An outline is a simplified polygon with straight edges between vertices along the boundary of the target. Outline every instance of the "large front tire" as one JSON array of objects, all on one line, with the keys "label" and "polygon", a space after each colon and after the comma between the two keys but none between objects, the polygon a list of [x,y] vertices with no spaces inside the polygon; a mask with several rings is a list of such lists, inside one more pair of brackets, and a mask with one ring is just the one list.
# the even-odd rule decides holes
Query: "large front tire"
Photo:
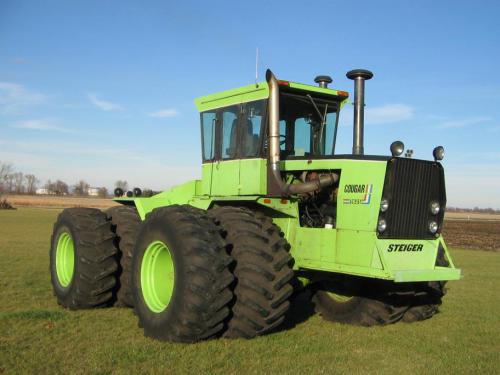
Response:
[{"label": "large front tire", "polygon": [[424,282],[421,289],[416,292],[412,300],[409,308],[405,313],[402,321],[409,323],[428,319],[430,318],[439,312],[439,307],[442,303],[442,297],[446,294],[445,285],[446,283],[442,281],[425,283]]},{"label": "large front tire", "polygon": [[[435,282],[418,283],[419,288],[413,299],[410,307],[404,315],[403,321],[409,323],[424,320],[430,318],[439,312],[439,307],[442,303],[442,298],[446,293],[446,281],[433,281]],[[438,249],[438,253],[436,261],[436,266],[449,267],[450,263],[446,257],[444,248],[441,244]]]},{"label": "large front tire", "polygon": [[271,219],[245,208],[228,206],[213,209],[209,212],[220,224],[225,233],[225,239],[228,245],[228,249],[235,262],[233,272],[237,281],[234,287],[235,298],[233,302],[231,315],[224,337],[231,338],[250,338],[267,333],[280,325],[283,321],[290,304],[289,299],[293,291],[290,281],[294,275],[290,267],[291,258],[288,252],[289,247],[280,230]]},{"label": "large front tire", "polygon": [[185,206],[174,205],[156,209],[149,214],[141,227],[134,251],[132,266],[132,277],[134,301],[134,307],[139,319],[139,324],[144,330],[146,336],[161,340],[179,342],[193,342],[209,338],[221,332],[229,312],[228,303],[234,297],[228,286],[234,279],[228,268],[231,258],[226,254],[224,242],[219,233],[219,229],[204,211]]},{"label": "large front tire", "polygon": [[63,211],[58,217],[53,230],[50,253],[50,268],[53,290],[59,304],[69,309],[80,309],[107,306],[113,302],[114,296],[113,292],[116,284],[116,274],[118,267],[116,256],[117,251],[113,243],[114,234],[111,229],[111,225],[102,211],[90,208],[70,208]]},{"label": "large front tire", "polygon": [[316,311],[326,320],[355,325],[367,326],[384,325],[394,323],[402,319],[405,313],[408,309],[408,305],[403,296],[397,293],[393,293],[384,288],[384,284],[369,286],[365,284],[359,284],[354,280],[349,282],[350,278],[339,278],[338,280],[321,282],[316,286],[312,300],[315,306]]}]

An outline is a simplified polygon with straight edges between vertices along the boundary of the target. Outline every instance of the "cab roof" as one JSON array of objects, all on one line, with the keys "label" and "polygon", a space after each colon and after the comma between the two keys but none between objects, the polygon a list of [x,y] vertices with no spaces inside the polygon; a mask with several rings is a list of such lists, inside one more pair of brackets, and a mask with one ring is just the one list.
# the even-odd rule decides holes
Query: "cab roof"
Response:
[{"label": "cab roof", "polygon": [[[205,96],[200,97],[195,99],[195,104],[199,112],[202,112],[232,105],[244,103],[269,98],[269,88],[266,81],[250,85]],[[318,94],[324,97],[326,96],[342,101],[341,105],[345,104],[348,98],[348,92],[337,90],[288,81],[278,80],[281,90],[297,92],[308,92]]]}]

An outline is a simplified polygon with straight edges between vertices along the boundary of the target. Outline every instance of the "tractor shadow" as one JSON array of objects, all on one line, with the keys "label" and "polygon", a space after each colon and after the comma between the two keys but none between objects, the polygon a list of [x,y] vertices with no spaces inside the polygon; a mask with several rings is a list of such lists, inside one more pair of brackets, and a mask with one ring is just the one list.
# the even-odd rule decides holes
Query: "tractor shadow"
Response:
[{"label": "tractor shadow", "polygon": [[290,303],[290,307],[285,316],[285,320],[273,331],[274,333],[278,332],[285,331],[292,329],[299,324],[306,322],[309,318],[315,314],[314,304],[311,301],[312,293],[307,289],[306,289],[299,292],[291,298]]}]

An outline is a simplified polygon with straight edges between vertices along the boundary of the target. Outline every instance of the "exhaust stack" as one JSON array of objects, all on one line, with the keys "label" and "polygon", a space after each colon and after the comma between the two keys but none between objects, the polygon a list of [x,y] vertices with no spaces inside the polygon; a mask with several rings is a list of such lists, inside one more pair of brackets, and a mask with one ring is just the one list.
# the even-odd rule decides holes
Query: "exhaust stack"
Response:
[{"label": "exhaust stack", "polygon": [[331,77],[326,75],[318,75],[320,76],[316,76],[314,80],[317,84],[318,82],[319,87],[324,88],[328,88],[328,84],[332,83],[333,81]]},{"label": "exhaust stack", "polygon": [[303,194],[322,189],[327,186],[331,186],[339,180],[339,175],[334,173],[322,174],[316,179],[311,181],[292,184],[289,184],[282,179],[280,165],[280,147],[279,110],[279,88],[278,81],[270,69],[266,70],[266,80],[268,84],[270,93],[269,97],[268,122],[269,161],[272,174],[280,190],[282,195],[287,196],[295,194]]},{"label": "exhaust stack", "polygon": [[350,70],[346,75],[348,78],[355,81],[354,94],[354,109],[353,144],[352,154],[357,155],[364,155],[364,139],[364,92],[365,80],[369,80],[373,77],[373,73],[367,70],[361,69]]}]

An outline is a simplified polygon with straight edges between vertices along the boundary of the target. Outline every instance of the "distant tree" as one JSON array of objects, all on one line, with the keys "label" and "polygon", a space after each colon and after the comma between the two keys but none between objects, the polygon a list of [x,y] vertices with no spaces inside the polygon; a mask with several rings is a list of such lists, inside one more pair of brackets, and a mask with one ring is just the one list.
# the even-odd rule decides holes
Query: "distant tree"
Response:
[{"label": "distant tree", "polygon": [[24,176],[26,183],[26,192],[29,194],[35,194],[36,192],[37,185],[39,181],[34,174],[28,174]]},{"label": "distant tree", "polygon": [[144,188],[142,192],[142,196],[145,197],[150,197],[158,193],[149,188]]},{"label": "distant tree", "polygon": [[11,174],[13,170],[12,164],[0,161],[0,192],[4,192],[6,190],[5,188],[5,184],[7,177],[7,176]]},{"label": "distant tree", "polygon": [[59,180],[57,180],[54,182],[49,179],[45,185],[44,186],[44,187],[47,191],[48,194],[62,195],[66,195],[69,194],[69,188],[68,184],[63,181]]},{"label": "distant tree", "polygon": [[11,173],[7,175],[6,175],[4,179],[5,183],[5,191],[10,193],[15,192],[15,173]]},{"label": "distant tree", "polygon": [[119,188],[123,190],[125,193],[128,189],[128,182],[125,180],[119,180],[115,182],[115,188]]},{"label": "distant tree", "polygon": [[53,182],[49,179],[44,186],[44,189],[46,189],[48,194],[55,194],[55,183]]},{"label": "distant tree", "polygon": [[77,195],[81,196],[88,195],[88,192],[90,185],[83,180],[79,180],[74,186],[74,194]]},{"label": "distant tree", "polygon": [[13,174],[14,178],[14,185],[15,191],[18,195],[19,194],[23,193],[25,189],[24,182],[24,174],[21,172],[17,172]]},{"label": "distant tree", "polygon": [[57,195],[65,195],[69,194],[69,188],[68,184],[60,180],[57,180],[54,184],[54,193]]},{"label": "distant tree", "polygon": [[0,191],[3,191],[5,180],[9,174],[11,174],[13,169],[12,166],[12,164],[0,161]]},{"label": "distant tree", "polygon": [[106,187],[102,187],[100,188],[99,188],[98,192],[98,196],[102,198],[106,198],[108,195],[108,191]]}]

